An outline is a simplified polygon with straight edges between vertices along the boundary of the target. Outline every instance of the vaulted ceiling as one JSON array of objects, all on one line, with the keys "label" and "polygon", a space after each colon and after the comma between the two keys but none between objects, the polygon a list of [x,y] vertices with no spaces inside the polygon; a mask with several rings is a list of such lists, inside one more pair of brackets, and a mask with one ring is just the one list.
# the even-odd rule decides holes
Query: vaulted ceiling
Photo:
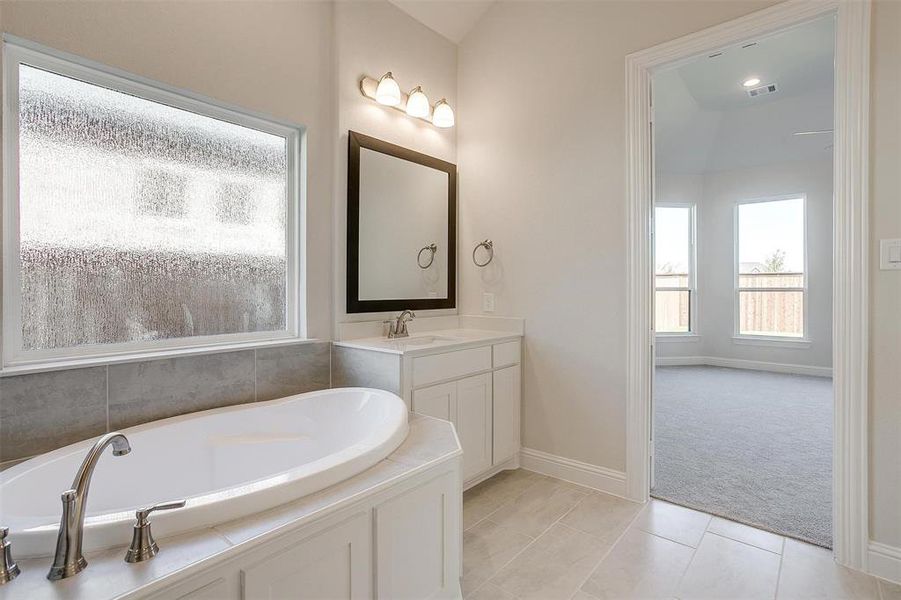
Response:
[{"label": "vaulted ceiling", "polygon": [[495,0],[389,0],[396,6],[414,18],[451,41],[457,45],[474,26]]},{"label": "vaulted ceiling", "polygon": [[[830,130],[833,126],[833,89],[834,21],[829,17],[707,56],[655,74],[653,81],[656,163],[660,172],[695,173],[753,167],[776,163],[830,157],[832,134],[794,135],[804,131]],[[750,97],[742,83],[749,78],[760,78],[760,85],[775,84],[777,92],[756,97]]]}]

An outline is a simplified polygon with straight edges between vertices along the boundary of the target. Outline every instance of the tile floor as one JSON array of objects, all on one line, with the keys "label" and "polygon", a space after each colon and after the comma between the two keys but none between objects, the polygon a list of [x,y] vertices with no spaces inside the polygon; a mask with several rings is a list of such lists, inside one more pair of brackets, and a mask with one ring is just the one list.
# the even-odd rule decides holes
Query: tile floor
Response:
[{"label": "tile floor", "polygon": [[808,598],[894,600],[901,598],[901,587],[837,566],[827,550],[693,510],[656,500],[644,506],[525,470],[506,471],[464,493],[463,593],[466,600],[588,600],[638,598],[721,599],[754,598],[804,599]]}]

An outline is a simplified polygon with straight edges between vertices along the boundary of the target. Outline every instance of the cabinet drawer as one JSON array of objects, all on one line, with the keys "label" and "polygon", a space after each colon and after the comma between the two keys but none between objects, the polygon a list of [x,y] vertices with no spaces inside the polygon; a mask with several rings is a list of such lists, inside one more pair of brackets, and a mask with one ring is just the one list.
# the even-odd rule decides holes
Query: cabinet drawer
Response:
[{"label": "cabinet drawer", "polygon": [[490,346],[485,346],[441,354],[413,358],[413,385],[417,387],[440,381],[462,377],[474,373],[491,369],[492,361],[492,350]]},{"label": "cabinet drawer", "polygon": [[493,367],[496,368],[519,364],[521,359],[521,350],[520,341],[516,340],[515,341],[507,342],[493,345]]}]

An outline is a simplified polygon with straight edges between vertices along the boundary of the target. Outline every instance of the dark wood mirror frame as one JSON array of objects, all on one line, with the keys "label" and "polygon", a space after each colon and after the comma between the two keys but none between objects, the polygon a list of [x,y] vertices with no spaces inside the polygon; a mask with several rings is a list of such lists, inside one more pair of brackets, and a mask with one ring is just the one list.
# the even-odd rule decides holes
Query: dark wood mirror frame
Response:
[{"label": "dark wood mirror frame", "polygon": [[[451,309],[456,307],[456,165],[436,158],[353,131],[349,131],[348,136],[347,211],[346,310],[348,314],[355,313],[439,309]],[[359,300],[359,263],[360,193],[360,148],[368,149],[448,173],[448,244],[449,250],[447,260],[447,298]]]}]

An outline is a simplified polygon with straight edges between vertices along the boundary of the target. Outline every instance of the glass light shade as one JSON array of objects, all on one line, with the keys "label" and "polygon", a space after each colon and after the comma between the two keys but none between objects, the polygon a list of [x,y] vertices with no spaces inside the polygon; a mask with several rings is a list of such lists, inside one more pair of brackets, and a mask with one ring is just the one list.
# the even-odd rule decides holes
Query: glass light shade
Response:
[{"label": "glass light shade", "polygon": [[409,116],[421,118],[428,118],[430,111],[430,104],[427,96],[422,90],[419,85],[410,92],[406,106],[406,112]]},{"label": "glass light shade", "polygon": [[446,102],[446,99],[441,99],[436,105],[433,113],[432,122],[436,127],[443,128],[453,127],[455,123],[455,119],[453,110],[450,105]]},{"label": "glass light shade", "polygon": [[384,105],[395,106],[399,104],[401,99],[401,94],[399,86],[392,76],[390,71],[380,78],[376,91],[375,97],[376,101]]}]

